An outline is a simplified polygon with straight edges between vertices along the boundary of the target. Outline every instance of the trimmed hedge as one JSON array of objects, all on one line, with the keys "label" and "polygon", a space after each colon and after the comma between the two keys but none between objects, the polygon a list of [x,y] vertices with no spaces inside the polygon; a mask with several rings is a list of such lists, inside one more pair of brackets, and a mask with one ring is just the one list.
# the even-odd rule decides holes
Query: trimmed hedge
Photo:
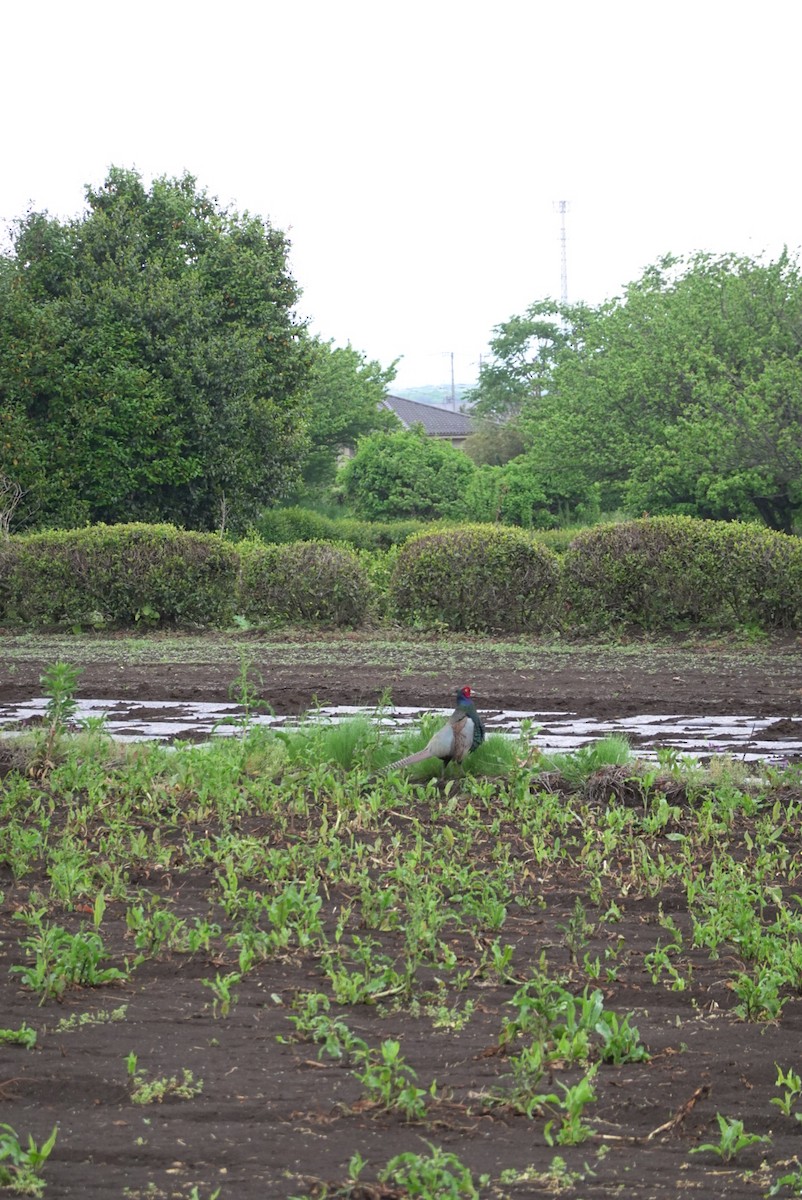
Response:
[{"label": "trimmed hedge", "polygon": [[249,621],[278,623],[311,622],[342,626],[361,625],[370,613],[373,599],[373,588],[355,552],[343,547],[321,542],[300,542],[284,545],[267,545],[251,542],[239,545],[242,563],[239,594],[239,610]]},{"label": "trimmed hedge", "polygon": [[215,535],[181,531],[170,525],[129,524],[109,526],[103,525],[68,531],[51,531],[13,537],[0,543],[0,618],[27,626],[59,626],[122,627],[141,623],[183,626],[219,626],[231,624],[239,564],[237,549]]},{"label": "trimmed hedge", "polygon": [[802,540],[753,524],[704,521],[689,517],[669,516],[591,528],[578,534],[562,558],[563,588],[570,624],[597,630],[618,623],[632,624],[651,631],[674,629],[684,624],[720,629],[756,624],[765,628],[799,628],[802,617]]},{"label": "trimmed hedge", "polygon": [[474,525],[415,536],[402,547],[390,583],[390,608],[405,623],[447,627],[456,630],[498,632],[525,632],[543,628],[554,616],[559,589],[559,561],[556,555],[525,531],[491,525]]},{"label": "trimmed hedge", "polygon": [[504,633],[537,631],[553,623],[578,632],[594,632],[626,624],[655,632],[690,627],[726,630],[738,627],[802,630],[802,540],[758,525],[703,521],[689,517],[659,517],[587,529],[576,535],[562,556],[543,544],[541,535],[496,525],[468,525],[427,531],[390,550],[367,550],[317,541],[265,546],[262,542],[227,543],[214,534],[185,532],[168,525],[132,524],[18,535],[0,541],[0,621],[30,628],[64,627],[125,628],[139,624],[209,628],[230,628],[236,612],[254,622],[283,623],[305,622],[347,627],[391,617],[421,627]]}]

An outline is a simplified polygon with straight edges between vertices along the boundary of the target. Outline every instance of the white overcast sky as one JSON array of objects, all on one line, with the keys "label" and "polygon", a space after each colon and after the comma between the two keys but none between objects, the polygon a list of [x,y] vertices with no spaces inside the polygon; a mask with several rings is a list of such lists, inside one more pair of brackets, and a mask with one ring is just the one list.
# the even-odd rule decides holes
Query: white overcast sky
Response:
[{"label": "white overcast sky", "polygon": [[107,0],[13,0],[2,11],[0,221],[9,222],[32,207],[65,218],[83,212],[85,185],[101,183],[110,164],[138,169],[145,179],[189,171],[221,204],[264,216],[290,234],[292,272],[304,291],[300,309],[314,332],[387,363],[401,356],[397,386],[449,382],[453,353],[457,382],[471,382],[494,327],[535,300],[561,293],[559,200],[567,200],[568,299],[596,303],[614,295],[660,255],[701,249],[759,255],[802,246],[800,126],[802,7],[797,0],[447,0],[217,0],[141,0],[129,5]]}]

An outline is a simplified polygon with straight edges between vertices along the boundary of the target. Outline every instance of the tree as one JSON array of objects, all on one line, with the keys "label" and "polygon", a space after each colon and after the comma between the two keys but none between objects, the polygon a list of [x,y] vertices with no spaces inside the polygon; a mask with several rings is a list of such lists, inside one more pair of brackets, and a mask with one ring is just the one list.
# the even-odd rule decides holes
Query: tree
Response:
[{"label": "tree", "polygon": [[540,400],[548,388],[552,370],[557,354],[571,339],[571,330],[584,310],[580,307],[569,307],[547,299],[532,304],[522,316],[514,316],[494,328],[494,336],[490,339],[491,360],[481,362],[478,385],[467,394],[476,416],[513,422],[526,407]]},{"label": "tree", "polygon": [[420,426],[395,433],[376,433],[359,440],[355,456],[341,470],[338,480],[344,495],[359,514],[370,519],[382,520],[400,518],[455,518],[464,515],[463,493],[476,468],[463,452],[425,434]]},{"label": "tree", "polygon": [[622,298],[583,311],[571,334],[555,351],[540,395],[524,401],[520,419],[531,469],[549,496],[558,487],[568,496],[582,497],[597,487],[603,510],[622,506],[631,513],[682,513],[715,518],[761,518],[774,528],[790,531],[802,508],[802,281],[797,263],[786,254],[769,264],[731,255],[697,254],[685,260],[666,256],[626,288]]},{"label": "tree", "polygon": [[315,339],[312,343],[312,371],[307,393],[309,447],[303,467],[303,480],[308,487],[332,484],[336,474],[338,458],[344,449],[353,449],[359,437],[378,430],[389,430],[399,426],[395,414],[380,406],[387,389],[395,376],[395,362],[385,369],[376,361],[368,360],[350,345],[341,347]]},{"label": "tree", "polygon": [[220,526],[223,512],[233,527],[243,529],[265,504],[290,490],[306,447],[304,391],[311,365],[308,339],[292,308],[300,295],[287,267],[288,244],[283,234],[256,217],[223,211],[190,177],[156,179],[148,190],[136,172],[112,168],[101,188],[86,188],[87,213],[65,224],[40,212],[19,219],[12,232],[12,250],[0,262],[0,468],[33,499],[36,524],[62,526],[94,521],[167,520],[201,530]]}]

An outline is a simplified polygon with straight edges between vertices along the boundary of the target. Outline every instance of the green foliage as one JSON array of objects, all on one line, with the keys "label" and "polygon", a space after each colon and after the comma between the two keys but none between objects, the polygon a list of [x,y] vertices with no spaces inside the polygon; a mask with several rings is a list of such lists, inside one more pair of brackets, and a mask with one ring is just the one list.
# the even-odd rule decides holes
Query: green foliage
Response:
[{"label": "green foliage", "polygon": [[518,458],[502,466],[485,466],[477,470],[466,487],[464,503],[466,514],[473,520],[480,522],[491,522],[530,528],[549,528],[556,523],[557,518],[551,510],[546,492],[525,458]]},{"label": "green foliage", "polygon": [[723,1161],[728,1162],[742,1150],[755,1144],[771,1144],[771,1136],[753,1134],[745,1132],[743,1121],[735,1118],[727,1118],[717,1112],[716,1117],[719,1128],[720,1138],[718,1143],[707,1143],[691,1148],[690,1153],[715,1152]]},{"label": "green foliage", "polygon": [[328,541],[348,544],[357,549],[382,550],[403,544],[411,535],[431,529],[431,523],[420,520],[394,521],[377,521],[343,517],[331,518],[308,508],[296,506],[266,510],[255,524],[254,530],[265,543],[286,543],[298,541]]},{"label": "green foliage", "polygon": [[802,310],[802,276],[798,263],[785,252],[774,263],[700,253],[682,260],[667,255],[626,288],[622,297],[595,308],[561,309],[559,335],[537,329],[543,311],[507,322],[480,381],[480,404],[490,411],[517,410],[533,473],[549,497],[562,494],[570,505],[596,485],[604,512],[624,508],[629,513],[682,514],[721,519],[759,519],[774,528],[790,533],[802,510],[802,356],[799,333]]},{"label": "green foliage", "polygon": [[522,454],[525,448],[524,440],[514,421],[503,422],[479,421],[477,430],[465,439],[462,448],[477,466],[498,466],[506,463]]},{"label": "green foliage", "polygon": [[342,547],[318,542],[266,546],[255,543],[241,544],[242,566],[238,608],[249,620],[273,622],[314,622],[342,626],[357,626],[365,620],[372,600],[370,583],[354,552]]},{"label": "green foliage", "polygon": [[217,625],[229,623],[235,597],[238,562],[237,551],[214,535],[185,532],[170,526],[132,524],[23,535],[8,539],[0,568],[4,570],[5,619],[23,624],[103,627],[131,625]]},{"label": "green foliage", "polygon": [[329,485],[334,482],[339,454],[346,448],[353,449],[358,438],[376,430],[388,430],[399,427],[394,414],[381,405],[388,386],[395,376],[395,364],[385,369],[377,361],[369,361],[349,344],[345,347],[335,347],[332,342],[322,342],[316,339],[311,343],[312,359],[311,377],[306,394],[307,408],[307,431],[310,443],[303,466],[303,480],[307,487]]},{"label": "green foliage", "polygon": [[148,1079],[146,1072],[139,1068],[136,1054],[132,1052],[125,1059],[131,1090],[131,1100],[137,1104],[162,1103],[165,1098],[191,1099],[201,1093],[204,1085],[203,1080],[195,1078],[191,1070],[183,1068],[180,1077],[177,1075]]},{"label": "green foliage", "polygon": [[515,316],[495,327],[490,343],[492,358],[482,361],[477,388],[469,394],[477,415],[501,418],[516,417],[530,402],[539,403],[547,389],[554,361],[559,351],[568,341],[566,330],[574,310],[545,299],[531,305],[523,316]]},{"label": "green foliage", "polygon": [[54,1127],[48,1139],[39,1147],[34,1140],[33,1136],[29,1134],[27,1148],[23,1146],[16,1131],[9,1124],[1,1124],[0,1129],[0,1188],[7,1188],[16,1195],[42,1196],[45,1186],[44,1180],[40,1179],[41,1172],[54,1147],[59,1127]]},{"label": "green foliage", "polygon": [[37,1039],[37,1032],[24,1021],[18,1030],[0,1028],[0,1045],[19,1045],[31,1049],[35,1046]]},{"label": "green foliage", "polygon": [[764,627],[798,627],[801,617],[802,543],[797,539],[754,525],[699,521],[684,517],[661,517],[593,528],[578,534],[562,559],[564,596],[569,605],[571,623],[600,629],[613,623],[631,623],[650,630],[671,629],[682,623],[725,629],[752,622]]},{"label": "green foliage", "polygon": [[[479,1192],[470,1171],[456,1155],[428,1142],[431,1153],[427,1155],[411,1152],[404,1152],[392,1158],[378,1176],[383,1182],[392,1184],[396,1188],[402,1188],[407,1197],[417,1197],[421,1200],[479,1200]],[[478,1181],[481,1187],[489,1184],[489,1177],[483,1175]]]},{"label": "green foliage", "polygon": [[288,244],[283,234],[258,218],[222,210],[190,177],[156,179],[148,190],[137,173],[112,167],[100,188],[87,187],[85,215],[65,223],[38,212],[15,223],[12,251],[0,260],[0,470],[27,492],[18,514],[27,526],[74,526],[93,521],[166,520],[197,528],[244,528],[264,504],[285,493],[295,477],[306,444],[302,395],[311,365],[307,340],[292,311],[299,294],[287,266]]},{"label": "green foliage", "polygon": [[372,435],[359,441],[355,455],[339,472],[338,483],[345,497],[358,514],[372,519],[385,520],[397,518],[459,518],[464,512],[463,492],[475,470],[473,463],[463,452],[440,440],[428,436],[418,427],[398,433]]},{"label": "green foliage", "polygon": [[406,543],[401,549],[391,583],[391,604],[398,617],[411,624],[438,625],[457,630],[517,632],[543,628],[552,617],[558,588],[558,558],[523,531],[495,526],[469,525],[433,534],[422,534]]},{"label": "green foliage", "polygon": [[26,915],[18,913],[30,929],[29,936],[21,941],[21,945],[31,960],[29,965],[15,965],[10,968],[11,972],[19,975],[24,985],[39,994],[41,1003],[48,999],[61,1000],[66,990],[72,987],[99,987],[127,979],[126,973],[116,968],[100,966],[107,952],[97,931],[83,929],[74,935],[59,925],[42,923],[42,911]]}]

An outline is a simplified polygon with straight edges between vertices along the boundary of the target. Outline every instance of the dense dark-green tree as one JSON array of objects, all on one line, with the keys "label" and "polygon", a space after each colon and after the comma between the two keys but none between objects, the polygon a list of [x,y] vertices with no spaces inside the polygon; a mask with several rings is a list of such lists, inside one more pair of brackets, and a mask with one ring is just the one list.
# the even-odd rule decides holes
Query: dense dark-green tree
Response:
[{"label": "dense dark-green tree", "polygon": [[0,260],[0,470],[26,490],[27,525],[64,526],[96,521],[169,520],[192,528],[245,527],[265,504],[286,493],[295,480],[307,443],[304,392],[312,365],[308,340],[293,311],[300,293],[288,270],[286,236],[260,219],[222,210],[189,177],[156,179],[148,189],[136,172],[112,168],[100,188],[87,188],[87,212],[66,224],[39,212],[27,215],[12,230],[12,251]]},{"label": "dense dark-green tree", "polygon": [[[494,367],[494,383],[519,399],[518,425],[527,444],[525,462],[553,510],[574,511],[597,500],[606,512],[619,507],[631,513],[679,513],[718,518],[762,518],[769,526],[789,532],[802,514],[802,280],[797,262],[785,253],[775,262],[699,253],[686,259],[664,258],[626,288],[622,297],[592,309],[559,310],[564,330],[558,338],[530,342],[531,315],[507,323]],[[528,380],[527,361],[536,387]]]},{"label": "dense dark-green tree", "polygon": [[384,369],[378,362],[369,360],[350,345],[341,348],[315,338],[312,344],[312,371],[307,393],[309,447],[303,467],[303,480],[308,490],[334,483],[339,455],[344,448],[353,449],[359,437],[377,430],[389,430],[400,426],[395,414],[380,406],[389,385],[395,377],[395,363]]},{"label": "dense dark-green tree", "polygon": [[465,490],[476,469],[464,453],[448,444],[426,435],[420,427],[395,433],[376,433],[360,440],[355,456],[343,467],[338,477],[343,494],[359,515],[380,520],[403,518],[458,518],[463,516]]}]

